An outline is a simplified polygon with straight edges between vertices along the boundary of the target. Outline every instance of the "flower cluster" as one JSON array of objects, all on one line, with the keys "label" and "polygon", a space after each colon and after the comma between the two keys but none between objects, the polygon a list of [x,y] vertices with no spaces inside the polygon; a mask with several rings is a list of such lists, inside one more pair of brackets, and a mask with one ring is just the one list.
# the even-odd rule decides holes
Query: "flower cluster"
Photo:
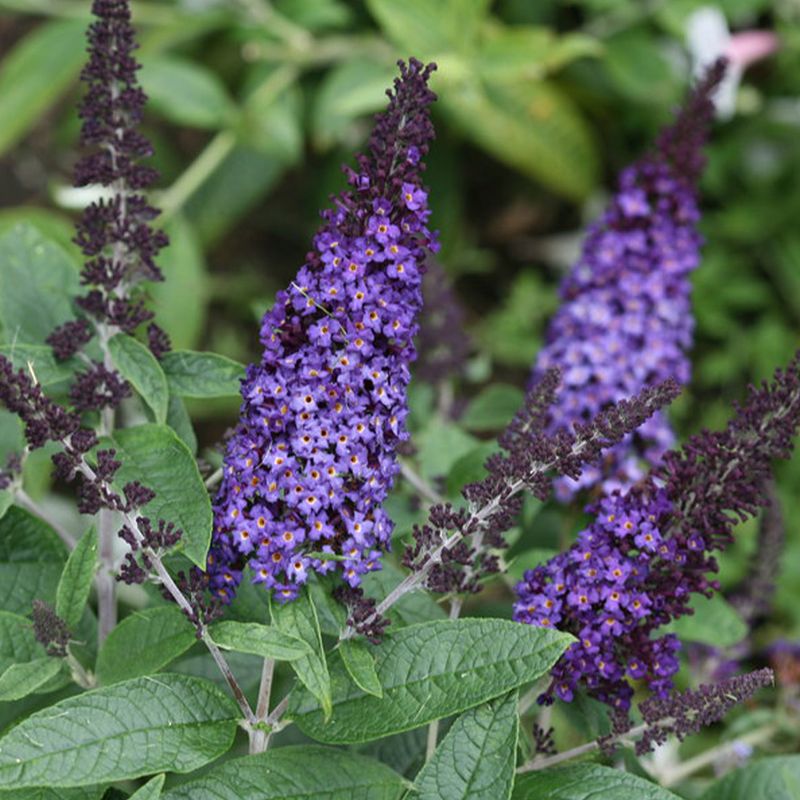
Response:
[{"label": "flower cluster", "polygon": [[420,284],[426,251],[436,250],[435,238],[428,229],[427,194],[421,183],[422,160],[434,135],[427,108],[436,96],[426,87],[432,68],[412,59],[407,66],[403,63],[386,111],[377,118],[368,153],[357,158],[357,169],[346,169],[351,189],[335,199],[334,207],[323,212],[324,225],[314,238],[314,249],[288,289],[279,293],[261,325],[262,361],[249,366],[243,385],[240,423],[228,443],[223,480],[215,505],[215,530],[207,566],[212,586],[219,596],[230,600],[248,563],[255,583],[262,583],[282,603],[293,599],[312,571],[322,575],[338,569],[351,588],[359,585],[365,573],[380,568],[381,552],[389,546],[393,524],[381,507],[397,471],[395,450],[405,438],[406,390],[422,298]]},{"label": "flower cluster", "polygon": [[[167,235],[150,227],[158,211],[149,205],[142,191],[153,183],[158,174],[138,162],[152,155],[152,145],[138,131],[146,98],[135,78],[139,66],[131,54],[136,47],[128,0],[94,0],[92,10],[97,20],[89,27],[89,59],[81,75],[88,87],[78,112],[82,120],[81,142],[93,149],[75,167],[76,186],[97,185],[107,187],[109,196],[91,203],[83,212],[75,240],[87,259],[81,274],[81,282],[90,289],[75,302],[87,316],[64,323],[47,338],[57,358],[65,360],[83,348],[98,333],[102,346],[117,331],[130,333],[154,316],[131,291],[143,280],[158,281],[164,279],[154,259],[167,242]],[[78,377],[70,398],[78,411],[114,408],[131,391],[123,379],[106,363],[95,362]],[[170,348],[165,333],[152,323],[147,337],[156,356]]]},{"label": "flower cluster", "polygon": [[658,696],[665,696],[671,687],[671,676],[677,671],[679,642],[673,634],[654,639],[653,633],[661,626],[692,611],[689,604],[694,593],[710,594],[719,587],[708,575],[718,570],[711,551],[725,548],[731,542],[735,523],[757,513],[770,499],[763,489],[770,476],[771,459],[788,457],[800,422],[800,353],[785,370],[777,370],[772,383],[750,388],[748,397],[723,432],[703,432],[691,438],[682,450],[665,453],[663,464],[627,493],[614,492],[588,509],[597,515],[594,523],[579,534],[575,546],[533,570],[518,584],[514,616],[519,621],[567,630],[578,638],[553,669],[553,681],[541,700],[550,702],[555,695],[569,702],[580,684],[586,687],[592,695],[623,711],[629,707],[632,691],[629,679],[644,679]]},{"label": "flower cluster", "polygon": [[635,748],[636,755],[643,755],[666,741],[669,736],[674,735],[681,741],[690,735],[699,732],[702,728],[719,721],[735,706],[748,699],[759,690],[775,683],[772,670],[765,668],[750,673],[733,677],[715,684],[701,685],[697,688],[674,693],[666,697],[651,696],[639,706],[646,727]]},{"label": "flower cluster", "polygon": [[[691,374],[686,352],[692,341],[693,323],[691,312],[689,274],[698,264],[701,239],[695,227],[699,216],[695,185],[703,165],[702,148],[713,111],[712,96],[724,72],[724,62],[717,62],[695,88],[672,125],[663,131],[653,152],[622,172],[617,193],[602,217],[590,229],[579,260],[561,287],[562,306],[552,321],[534,370],[535,375],[553,366],[562,369],[563,390],[558,408],[553,410],[548,430],[569,430],[574,421],[586,421],[609,404],[671,377],[685,384]],[[658,413],[606,455],[603,463],[587,467],[577,479],[563,478],[556,482],[557,497],[566,501],[580,490],[602,483],[605,490],[627,487],[642,477],[641,458],[654,465],[673,442],[673,433],[664,414]]]}]

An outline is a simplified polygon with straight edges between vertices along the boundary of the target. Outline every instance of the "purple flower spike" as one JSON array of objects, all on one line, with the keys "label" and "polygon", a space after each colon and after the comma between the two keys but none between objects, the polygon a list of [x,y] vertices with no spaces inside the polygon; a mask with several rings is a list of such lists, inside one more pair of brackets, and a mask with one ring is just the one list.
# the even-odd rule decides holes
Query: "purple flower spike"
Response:
[{"label": "purple flower spike", "polygon": [[262,361],[249,367],[243,384],[240,422],[227,448],[224,478],[215,506],[215,528],[208,566],[212,589],[224,600],[232,598],[247,563],[254,581],[272,591],[278,603],[293,600],[311,573],[337,572],[350,587],[357,587],[366,573],[380,568],[381,553],[389,547],[393,524],[381,507],[398,470],[394,451],[405,438],[406,391],[422,299],[420,284],[426,252],[437,250],[435,235],[428,230],[427,194],[421,182],[422,159],[434,134],[427,108],[436,97],[426,86],[433,68],[412,59],[407,66],[403,63],[386,111],[377,117],[367,154],[358,156],[356,169],[345,168],[351,189],[334,198],[333,207],[322,213],[324,223],[314,240],[314,249],[287,290],[280,292],[261,325]]},{"label": "purple flower spike", "polygon": [[[553,366],[562,370],[561,402],[552,414],[548,431],[569,430],[575,421],[586,421],[611,403],[637,394],[642,388],[672,378],[683,384],[690,379],[690,364],[685,353],[692,343],[693,319],[691,314],[689,273],[698,265],[701,238],[695,227],[699,217],[695,184],[705,162],[701,151],[714,110],[711,98],[724,72],[724,61],[714,65],[692,92],[672,125],[662,132],[653,151],[621,174],[617,193],[603,216],[590,228],[581,257],[560,288],[563,305],[550,324],[546,346],[541,350],[534,372],[535,377]],[[556,482],[556,495],[566,502],[577,492],[601,483],[604,489],[626,488],[642,477],[641,459],[654,465],[675,440],[665,414],[658,412],[608,454],[602,464],[586,467],[578,479],[562,478]]]},{"label": "purple flower spike", "polygon": [[[725,430],[713,433],[705,431],[690,438],[682,450],[665,453],[662,464],[626,493],[615,492],[587,509],[597,517],[570,549],[527,573],[516,588],[518,600],[513,609],[516,621],[568,631],[577,639],[552,670],[553,682],[540,700],[547,703],[556,696],[568,702],[579,685],[623,714],[628,710],[633,692],[629,680],[645,680],[655,695],[666,698],[679,665],[676,654],[681,644],[673,633],[657,638],[658,630],[673,620],[693,612],[690,605],[693,594],[711,595],[720,587],[711,576],[719,569],[712,551],[725,549],[732,541],[735,524],[753,516],[773,499],[768,489],[772,459],[789,457],[800,425],[800,352],[784,370],[777,370],[772,381],[751,389]],[[769,585],[773,569],[767,569],[762,585]]]}]

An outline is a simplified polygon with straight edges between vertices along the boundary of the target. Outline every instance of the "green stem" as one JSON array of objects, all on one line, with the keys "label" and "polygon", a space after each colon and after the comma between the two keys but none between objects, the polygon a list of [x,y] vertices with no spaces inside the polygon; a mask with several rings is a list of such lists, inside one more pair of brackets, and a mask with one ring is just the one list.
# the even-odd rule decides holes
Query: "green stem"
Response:
[{"label": "green stem", "polygon": [[171,186],[159,196],[157,202],[162,211],[160,218],[161,224],[166,223],[180,210],[194,193],[214,172],[234,149],[237,139],[236,133],[230,129],[218,132],[201,153]]}]

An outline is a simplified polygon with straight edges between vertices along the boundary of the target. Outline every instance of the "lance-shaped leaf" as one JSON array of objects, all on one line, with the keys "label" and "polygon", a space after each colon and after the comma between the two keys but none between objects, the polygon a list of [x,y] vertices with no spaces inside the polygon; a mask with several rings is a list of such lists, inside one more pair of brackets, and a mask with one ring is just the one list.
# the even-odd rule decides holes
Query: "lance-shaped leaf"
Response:
[{"label": "lance-shaped leaf", "polygon": [[299,680],[306,688],[310,694],[321,707],[323,717],[328,718],[331,712],[331,681],[322,641],[316,609],[307,591],[303,591],[297,599],[282,606],[272,602],[270,606],[273,623],[278,629],[302,639],[310,648],[309,654],[292,662],[292,666]]},{"label": "lance-shaped leaf", "polygon": [[375,660],[366,643],[355,639],[341,641],[339,649],[342,660],[346,668],[356,685],[364,691],[379,698],[383,696],[383,692],[375,665]]},{"label": "lance-shaped leaf", "polygon": [[145,677],[79,694],[31,715],[9,731],[0,741],[0,788],[21,788],[32,786],[68,787],[130,779],[162,771],[189,772],[202,766],[225,752],[232,744],[238,716],[236,703],[208,681],[183,675],[166,674],[153,677]]},{"label": "lance-shaped leaf", "polygon": [[138,393],[153,412],[156,422],[162,424],[166,421],[169,396],[166,377],[159,363],[148,347],[132,337],[124,334],[118,334],[109,341],[109,348],[115,365],[121,374],[131,383]]},{"label": "lance-shaped leaf", "polygon": [[332,662],[333,714],[327,724],[317,701],[307,692],[296,690],[292,695],[288,713],[309,736],[327,743],[353,743],[367,741],[424,725],[436,719],[455,714],[504,694],[543,675],[574,639],[568,634],[498,619],[465,619],[437,621],[406,627],[390,635],[375,651],[377,672],[384,695],[381,699],[360,691],[353,683],[337,652]]},{"label": "lance-shaped leaf", "polygon": [[20,699],[32,693],[49,681],[61,670],[62,661],[46,656],[26,662],[11,665],[0,676],[0,702],[6,702]]},{"label": "lance-shaped leaf", "polygon": [[275,627],[260,624],[231,621],[223,621],[212,626],[210,630],[212,638],[220,647],[238,652],[255,654],[265,658],[292,661],[312,654],[311,646],[296,636],[284,632]]},{"label": "lance-shaped leaf", "polygon": [[63,619],[70,631],[74,631],[79,624],[88,599],[97,564],[97,536],[93,526],[80,539],[68,559],[58,585],[56,595],[56,614]]},{"label": "lance-shaped leaf", "polygon": [[638,776],[600,765],[583,763],[564,767],[531,772],[517,777],[511,800],[598,800],[598,798],[607,798],[615,800],[679,800],[678,796]]},{"label": "lance-shaped leaf", "polygon": [[103,644],[98,655],[96,671],[99,682],[106,685],[157,672],[191,647],[196,641],[195,630],[176,605],[153,607],[130,615],[112,630]]},{"label": "lance-shaped leaf", "polygon": [[187,350],[178,350],[165,354],[162,364],[172,392],[180,396],[198,398],[208,398],[239,395],[240,382],[244,375],[244,368],[240,363],[214,353],[198,352]]},{"label": "lance-shaped leaf", "polygon": [[513,787],[519,719],[517,707],[519,692],[513,691],[506,695],[467,711],[455,721],[433,755],[414,780],[416,792],[411,796],[423,800],[508,800]]},{"label": "lance-shaped leaf", "polygon": [[115,485],[122,487],[127,482],[137,480],[156,491],[156,497],[142,509],[142,513],[156,521],[161,518],[173,523],[184,532],[178,547],[199,567],[205,568],[205,560],[210,540],[213,518],[209,496],[192,455],[186,446],[169,427],[161,425],[146,424],[117,431],[112,439],[103,439],[102,447],[114,447],[122,464],[115,477]]},{"label": "lance-shaped leaf", "polygon": [[380,762],[357,754],[312,745],[284,747],[257,755],[231,760],[211,770],[203,776],[175,788],[162,795],[162,800],[353,800],[358,797],[367,800],[397,800],[405,790],[405,782],[401,776]]}]

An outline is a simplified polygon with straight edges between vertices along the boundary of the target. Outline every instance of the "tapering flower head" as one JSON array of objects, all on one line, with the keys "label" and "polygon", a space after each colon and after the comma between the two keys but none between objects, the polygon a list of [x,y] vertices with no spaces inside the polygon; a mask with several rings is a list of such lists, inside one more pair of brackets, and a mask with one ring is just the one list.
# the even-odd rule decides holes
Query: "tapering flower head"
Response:
[{"label": "tapering flower head", "polygon": [[556,695],[569,702],[579,686],[621,711],[627,710],[633,693],[629,680],[644,680],[657,696],[667,696],[679,666],[676,654],[681,644],[673,634],[656,637],[656,630],[672,620],[691,613],[690,601],[695,593],[710,596],[719,586],[710,577],[718,568],[711,551],[724,549],[732,540],[735,523],[754,515],[771,500],[766,490],[772,459],[788,457],[800,422],[800,354],[785,371],[777,370],[772,383],[753,389],[724,431],[694,435],[681,450],[666,453],[660,466],[625,494],[616,491],[587,509],[597,517],[570,549],[526,574],[518,585],[514,616],[517,621],[569,631],[578,638],[552,670],[553,681],[543,698],[546,702]]},{"label": "tapering flower head", "polygon": [[[533,373],[538,374],[551,367],[560,367],[563,377],[561,400],[551,417],[550,430],[569,429],[575,421],[586,421],[607,405],[671,377],[685,384],[691,374],[686,352],[692,343],[693,321],[691,312],[689,274],[698,264],[701,238],[695,227],[699,217],[695,185],[704,163],[701,151],[713,112],[712,96],[725,68],[721,61],[712,67],[688,98],[673,124],[662,132],[653,151],[621,174],[617,193],[602,217],[590,228],[581,257],[561,287],[562,306],[550,324],[545,347],[541,350]],[[628,487],[642,476],[641,458],[654,465],[674,440],[672,430],[664,414],[659,412],[611,452],[602,464],[586,468],[577,480],[561,479],[556,484],[557,496],[566,501],[578,491],[602,482],[605,490]]]},{"label": "tapering flower head", "polygon": [[380,568],[381,553],[389,546],[393,524],[381,507],[398,469],[395,457],[396,445],[405,438],[406,392],[421,302],[421,273],[426,251],[436,250],[435,238],[428,229],[427,193],[421,182],[422,160],[434,135],[427,108],[436,97],[426,86],[432,69],[413,59],[402,64],[386,111],[377,117],[367,154],[357,157],[357,169],[346,169],[350,186],[322,216],[324,221],[305,263],[287,290],[280,292],[261,325],[262,360],[249,366],[242,388],[241,420],[227,448],[222,485],[215,506],[215,529],[208,566],[212,586],[223,599],[231,596],[248,563],[255,583],[263,583],[281,603],[293,599],[312,571],[321,574],[337,570],[350,586],[358,586],[364,574]]},{"label": "tapering flower head", "polygon": [[[88,28],[89,58],[81,77],[88,87],[78,110],[82,120],[81,143],[91,149],[75,167],[75,186],[97,185],[108,188],[104,197],[91,203],[83,212],[75,239],[87,259],[81,274],[81,283],[90,289],[76,301],[86,317],[63,324],[48,339],[58,359],[69,358],[89,342],[97,329],[105,339],[119,331],[130,333],[154,316],[132,291],[142,280],[159,281],[164,279],[154,259],[167,242],[167,236],[150,225],[159,212],[149,205],[142,191],[154,183],[158,173],[139,162],[152,155],[152,146],[138,130],[147,98],[138,85],[136,75],[139,65],[131,55],[136,47],[128,0],[93,0],[92,11],[96,19]],[[108,365],[96,364],[81,376],[72,398],[79,411],[117,405],[129,390],[119,376],[108,371]],[[164,334],[151,322],[149,337],[158,356],[169,348]]]}]

